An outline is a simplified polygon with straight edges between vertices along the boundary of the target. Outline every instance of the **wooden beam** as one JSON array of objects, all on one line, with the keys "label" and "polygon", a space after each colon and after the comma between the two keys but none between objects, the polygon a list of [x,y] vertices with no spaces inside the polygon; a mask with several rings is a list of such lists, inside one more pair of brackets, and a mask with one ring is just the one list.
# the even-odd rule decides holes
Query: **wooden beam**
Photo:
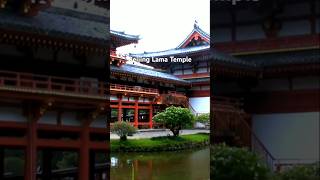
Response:
[{"label": "wooden beam", "polygon": [[81,141],[79,140],[70,140],[52,139],[38,139],[38,147],[41,148],[47,148],[64,149],[79,149],[81,145]]},{"label": "wooden beam", "polygon": [[0,146],[11,147],[25,147],[27,144],[27,140],[26,138],[22,138],[8,137],[0,137]]},{"label": "wooden beam", "polygon": [[107,142],[90,142],[89,146],[91,150],[109,150],[109,146]]}]

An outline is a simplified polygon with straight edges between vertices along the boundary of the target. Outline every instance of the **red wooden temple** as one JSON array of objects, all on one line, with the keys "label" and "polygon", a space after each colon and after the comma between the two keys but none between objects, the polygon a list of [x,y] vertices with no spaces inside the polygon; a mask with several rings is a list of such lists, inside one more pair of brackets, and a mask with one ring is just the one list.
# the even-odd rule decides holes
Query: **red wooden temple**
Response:
[{"label": "red wooden temple", "polygon": [[122,32],[115,31],[111,31],[112,41],[112,45],[110,55],[111,59],[110,64],[111,77],[110,78],[110,90],[111,118],[110,120],[111,124],[117,121],[128,121],[137,128],[153,128],[159,126],[153,123],[152,118],[156,113],[171,105],[175,105],[185,107],[189,107],[188,102],[188,97],[183,93],[190,87],[190,83],[166,72],[132,61],[116,53],[116,48],[131,43],[138,43],[139,37],[137,36],[129,35]]},{"label": "red wooden temple", "polygon": [[110,105],[105,94],[109,88],[106,83],[108,75],[108,47],[110,42],[107,17],[87,12],[81,12],[71,8],[59,8],[51,5],[51,0],[31,1],[10,1],[0,0],[0,7],[0,179],[22,179],[26,180],[47,179],[76,179],[81,180],[108,179],[108,151],[109,131],[107,121],[107,110]]},{"label": "red wooden temple", "polygon": [[166,58],[170,60],[170,57],[181,58],[185,58],[187,57],[192,59],[192,61],[187,63],[152,63],[148,63],[152,66],[161,69],[167,73],[171,74],[186,81],[190,83],[190,88],[187,88],[184,92],[188,100],[189,107],[195,115],[197,115],[205,113],[209,113],[210,109],[210,61],[213,59],[218,59],[222,58],[211,52],[210,47],[210,35],[199,27],[197,23],[195,23],[193,28],[189,34],[186,37],[176,48],[162,51],[152,52],[146,52],[139,54],[130,54],[130,56],[137,58]]},{"label": "red wooden temple", "polygon": [[258,2],[241,2],[234,6],[230,3],[215,1],[211,4],[213,48],[233,56],[234,60],[224,61],[212,61],[211,72],[211,91],[212,143],[219,143],[224,142],[230,145],[247,147],[260,154],[271,169],[280,171],[294,165],[319,162],[319,114],[320,104],[319,99],[320,93],[319,74],[320,66],[319,25],[319,2],[314,0],[308,1],[297,0],[293,1],[267,1],[263,0]]}]

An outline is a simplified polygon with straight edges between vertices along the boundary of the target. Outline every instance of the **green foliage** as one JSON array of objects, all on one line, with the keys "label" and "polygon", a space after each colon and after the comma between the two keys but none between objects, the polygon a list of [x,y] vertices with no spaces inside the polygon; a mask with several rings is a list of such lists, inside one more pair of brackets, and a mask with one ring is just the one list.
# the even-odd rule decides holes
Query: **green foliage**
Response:
[{"label": "green foliage", "polygon": [[196,117],[196,122],[206,123],[210,121],[210,113],[205,113],[203,114],[202,114]]},{"label": "green foliage", "polygon": [[207,146],[209,142],[209,134],[208,134],[198,133],[200,134],[183,135],[176,137],[173,136],[169,137],[156,137],[148,139],[131,139],[126,141],[112,140],[111,141],[111,151],[114,152],[118,152],[122,151],[129,152],[149,152],[154,151],[152,152],[165,151],[172,151],[200,147]]},{"label": "green foliage", "polygon": [[194,120],[194,116],[188,108],[184,108],[171,106],[167,108],[163,112],[159,113],[153,117],[153,119],[155,122],[164,124],[165,127],[171,130],[174,136],[178,136],[181,129],[189,127],[193,124]]},{"label": "green foliage", "polygon": [[19,157],[11,157],[13,156],[5,158],[4,162],[4,166],[5,172],[9,172],[13,174],[14,175],[18,176],[22,176],[24,171],[24,159]]},{"label": "green foliage", "polygon": [[320,163],[315,163],[317,164],[308,165],[304,165],[296,166],[279,174],[279,179],[284,180],[318,180],[320,176],[319,177],[320,169]]},{"label": "green foliage", "polygon": [[227,180],[235,179],[240,180],[265,180],[269,179],[269,171],[267,167],[262,163],[257,155],[248,151],[247,149],[239,148],[234,148],[228,147],[224,145],[214,146],[211,150],[211,159],[210,163],[211,165],[211,175],[212,179]]},{"label": "green foliage", "polygon": [[56,162],[58,163],[55,163],[58,169],[64,169],[73,167],[77,167],[78,165],[78,157],[77,153],[73,152],[69,152],[67,151],[65,152],[61,152],[63,153],[59,154],[59,158],[60,158],[62,159]]},{"label": "green foliage", "polygon": [[112,128],[111,127],[111,132],[112,132],[118,135],[119,136],[121,141],[125,141],[127,138],[127,136],[132,134],[136,133],[136,128],[132,126],[129,122],[125,121],[121,121],[119,122],[115,122]]}]

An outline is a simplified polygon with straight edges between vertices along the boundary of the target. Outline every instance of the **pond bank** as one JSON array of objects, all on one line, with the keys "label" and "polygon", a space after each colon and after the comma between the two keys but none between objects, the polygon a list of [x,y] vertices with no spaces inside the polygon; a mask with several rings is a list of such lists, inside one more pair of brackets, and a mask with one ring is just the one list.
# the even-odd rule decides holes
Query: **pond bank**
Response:
[{"label": "pond bank", "polygon": [[198,133],[200,134],[182,135],[178,137],[167,136],[163,137],[155,137],[148,139],[129,139],[126,141],[115,140],[111,140],[111,152],[148,152],[171,151],[175,151],[187,149],[192,149],[197,148],[204,147],[209,145],[209,134],[203,133]]}]

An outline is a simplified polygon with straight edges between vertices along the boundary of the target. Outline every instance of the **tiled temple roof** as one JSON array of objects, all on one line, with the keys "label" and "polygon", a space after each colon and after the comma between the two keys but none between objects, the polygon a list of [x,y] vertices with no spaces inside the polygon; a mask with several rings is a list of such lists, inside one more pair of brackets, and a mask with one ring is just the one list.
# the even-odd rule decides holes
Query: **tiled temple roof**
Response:
[{"label": "tiled temple roof", "polygon": [[111,72],[121,73],[130,74],[134,75],[138,77],[141,76],[157,80],[162,81],[169,81],[176,84],[189,85],[190,83],[171,74],[170,74],[153,69],[151,69],[134,65],[126,64],[123,65],[119,67],[117,66],[111,66]]},{"label": "tiled temple roof", "polygon": [[5,29],[20,30],[26,32],[30,32],[42,35],[74,39],[108,45],[109,39],[109,21],[107,17],[84,13],[71,10],[53,7],[47,9],[39,12],[37,16],[31,17],[27,17],[19,15],[15,13],[4,10],[0,11],[0,29]]},{"label": "tiled temple roof", "polygon": [[201,46],[191,47],[179,49],[173,49],[164,51],[154,52],[139,54],[130,54],[130,56],[135,57],[141,58],[154,57],[159,57],[180,56],[192,56],[192,54],[199,53],[204,53],[194,59],[199,60],[211,60],[211,63],[220,63],[238,66],[247,67],[256,67],[255,63],[242,60],[241,59],[218,51],[212,48],[208,45],[204,46]]},{"label": "tiled temple roof", "polygon": [[184,48],[180,49],[176,48],[162,51],[152,52],[145,52],[141,54],[136,54],[130,53],[129,55],[133,57],[145,58],[146,57],[165,57],[173,55],[187,55],[189,54],[201,52],[209,50],[210,46],[208,45],[204,46],[200,46]]},{"label": "tiled temple roof", "polygon": [[186,37],[184,41],[183,41],[178,45],[177,49],[182,48],[182,47],[187,41],[194,33],[198,33],[203,37],[209,40],[210,42],[210,35],[203,30],[196,24],[194,24],[194,28],[190,34]]},{"label": "tiled temple roof", "polygon": [[127,34],[123,32],[112,30],[110,30],[112,36],[114,36],[125,39],[134,41],[138,41],[140,39],[139,36],[140,35],[133,35]]},{"label": "tiled temple roof", "polygon": [[270,53],[251,55],[239,56],[242,60],[248,62],[256,64],[257,67],[268,67],[285,65],[296,64],[307,64],[320,63],[320,49],[315,49],[313,50],[306,50],[296,51],[286,52]]}]

